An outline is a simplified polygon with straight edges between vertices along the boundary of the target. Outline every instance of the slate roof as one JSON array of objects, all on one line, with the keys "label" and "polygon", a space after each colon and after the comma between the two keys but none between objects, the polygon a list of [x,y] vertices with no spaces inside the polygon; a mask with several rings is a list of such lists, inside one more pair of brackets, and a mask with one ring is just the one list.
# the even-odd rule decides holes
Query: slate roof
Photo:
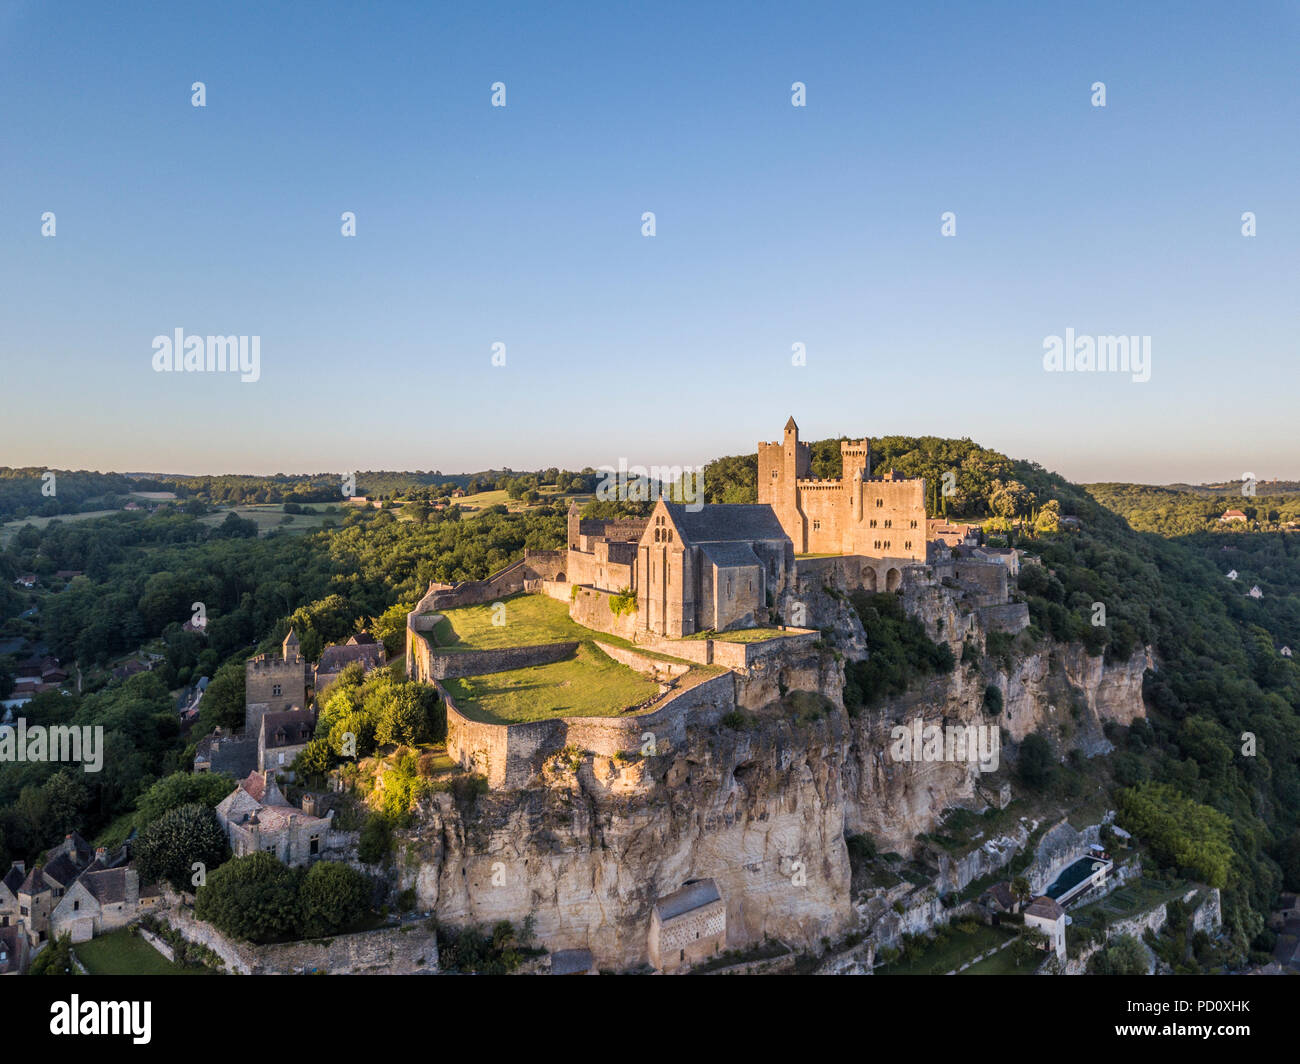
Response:
[{"label": "slate roof", "polygon": [[328,647],[322,652],[317,671],[323,673],[333,673],[341,670],[347,665],[354,662],[376,666],[382,662],[383,650],[381,645],[371,642]]},{"label": "slate roof", "polygon": [[25,875],[16,865],[12,865],[3,878],[3,883],[9,890],[15,894],[24,881]]},{"label": "slate roof", "polygon": [[53,889],[46,879],[39,868],[34,867],[28,874],[20,887],[20,892],[33,896]]},{"label": "slate roof", "polygon": [[101,904],[107,904],[125,901],[127,869],[119,868],[85,873],[80,881]]},{"label": "slate roof", "polygon": [[1026,915],[1030,915],[1055,921],[1064,915],[1064,910],[1057,901],[1043,895],[1033,900],[1023,910]]},{"label": "slate roof", "polygon": [[780,540],[789,541],[772,507],[766,504],[705,504],[698,510],[690,511],[683,503],[663,503],[684,540],[696,544],[711,542]]},{"label": "slate roof", "polygon": [[996,884],[987,891],[991,897],[999,906],[1008,911],[1014,910],[1015,898],[1009,882],[1004,881]]},{"label": "slate roof", "polygon": [[654,907],[663,922],[688,912],[721,900],[715,881],[711,879],[704,879],[689,883],[670,895],[657,900]]},{"label": "slate roof", "polygon": [[[262,718],[261,726],[265,737],[265,747],[270,748],[305,744],[311,739],[314,729],[314,714],[303,711],[283,711],[265,714]],[[279,736],[283,731],[283,739]]]},{"label": "slate roof", "polygon": [[706,543],[701,546],[702,553],[718,568],[761,567],[761,563],[748,543]]},{"label": "slate roof", "polygon": [[75,880],[83,867],[72,860],[66,853],[60,853],[55,857],[47,862],[42,870],[46,878],[65,888]]}]

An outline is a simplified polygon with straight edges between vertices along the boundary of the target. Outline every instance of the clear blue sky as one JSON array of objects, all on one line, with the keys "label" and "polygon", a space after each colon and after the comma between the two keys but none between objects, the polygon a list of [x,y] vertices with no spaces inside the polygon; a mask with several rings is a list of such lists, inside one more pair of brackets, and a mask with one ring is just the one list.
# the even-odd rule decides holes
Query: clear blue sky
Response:
[{"label": "clear blue sky", "polygon": [[[751,4],[252,5],[0,3],[0,464],[183,472],[513,468],[697,462],[775,438],[792,413],[808,438],[844,433],[966,436],[1079,479],[1162,481],[1299,475],[1300,11],[1296,4],[807,4]],[[261,336],[261,381],[153,372],[151,340],[175,330]],[[1065,332],[1152,336],[1152,379],[1043,372],[1043,338]],[[358,236],[340,236],[340,213],[357,212]],[[807,83],[807,108],[791,107],[791,82]],[[957,236],[940,237],[942,212],[957,212]],[[1241,236],[1241,212],[1256,212],[1258,236]],[[206,82],[207,107],[190,106],[192,82]],[[1090,106],[1092,82],[1106,82],[1107,107]],[[657,236],[641,237],[641,212],[656,212]],[[507,107],[489,106],[494,81],[507,84]],[[43,211],[56,212],[57,237],[40,236]],[[489,364],[494,341],[507,344],[506,367]],[[790,366],[794,342],[807,344],[808,365]]]}]

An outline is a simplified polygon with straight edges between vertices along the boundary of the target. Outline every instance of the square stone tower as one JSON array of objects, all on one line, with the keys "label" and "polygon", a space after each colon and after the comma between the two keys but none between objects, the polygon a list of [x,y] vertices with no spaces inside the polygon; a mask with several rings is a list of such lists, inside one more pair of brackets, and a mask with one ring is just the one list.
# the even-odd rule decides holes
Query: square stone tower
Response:
[{"label": "square stone tower", "polygon": [[246,664],[246,703],[245,736],[254,736],[258,733],[262,716],[269,712],[278,712],[305,708],[308,664],[300,654],[300,644],[295,632],[291,629],[282,644],[281,657],[269,653],[250,659]]}]

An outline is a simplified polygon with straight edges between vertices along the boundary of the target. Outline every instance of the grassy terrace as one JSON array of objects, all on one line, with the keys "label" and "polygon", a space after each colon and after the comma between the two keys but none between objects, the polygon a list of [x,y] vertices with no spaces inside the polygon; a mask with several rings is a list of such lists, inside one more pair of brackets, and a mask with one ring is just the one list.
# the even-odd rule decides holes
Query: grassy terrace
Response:
[{"label": "grassy terrace", "polygon": [[128,930],[122,929],[73,946],[73,952],[91,975],[191,975],[214,974],[209,968],[189,968],[168,961],[142,938],[130,934]]},{"label": "grassy terrace", "polygon": [[[550,664],[444,681],[444,685],[458,709],[471,719],[485,723],[510,724],[567,716],[614,716],[657,695],[658,684],[632,669],[615,662],[593,645],[597,641],[622,647],[633,647],[627,640],[586,629],[569,618],[567,604],[540,594],[518,594],[504,599],[504,625],[492,624],[499,612],[490,604],[449,609],[431,634],[438,652],[485,650],[566,642],[578,642],[578,649],[570,658]],[[693,676],[712,675],[724,670],[714,667],[694,667]],[[645,656],[669,662],[677,659],[636,649]]]},{"label": "grassy terrace", "polygon": [[442,681],[457,708],[471,719],[486,723],[510,724],[567,716],[613,716],[654,696],[659,689],[657,684],[631,669],[612,660],[588,643],[582,643],[572,657],[556,663],[466,678]]},{"label": "grassy terrace", "polygon": [[774,627],[757,627],[717,633],[710,631],[693,634],[682,638],[689,640],[700,640],[711,639],[717,642],[732,643],[740,644],[762,642],[778,638],[788,637],[797,633],[786,632]]},{"label": "grassy terrace", "polygon": [[[481,650],[577,641],[589,641],[597,634],[579,625],[569,617],[567,604],[540,594],[516,594],[501,601],[505,608],[503,614],[491,604],[462,607],[442,611],[444,619],[437,624],[432,633],[438,651]],[[601,640],[625,646],[627,641],[601,635]],[[506,623],[497,625],[492,622],[500,614]]]},{"label": "grassy terrace", "polygon": [[1098,930],[1149,911],[1162,903],[1181,897],[1190,889],[1192,883],[1180,879],[1170,883],[1159,882],[1152,877],[1145,876],[1124,886],[1097,902],[1071,911],[1071,918],[1077,926]]}]

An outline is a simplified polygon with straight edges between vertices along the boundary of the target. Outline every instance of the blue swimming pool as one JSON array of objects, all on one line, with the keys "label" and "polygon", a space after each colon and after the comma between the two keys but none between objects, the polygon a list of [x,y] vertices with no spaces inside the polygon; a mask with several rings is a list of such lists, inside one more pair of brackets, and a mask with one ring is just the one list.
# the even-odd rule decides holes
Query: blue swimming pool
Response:
[{"label": "blue swimming pool", "polygon": [[1085,857],[1068,866],[1046,890],[1045,894],[1053,899],[1058,900],[1094,874],[1099,867],[1103,867],[1105,863],[1093,857]]}]

